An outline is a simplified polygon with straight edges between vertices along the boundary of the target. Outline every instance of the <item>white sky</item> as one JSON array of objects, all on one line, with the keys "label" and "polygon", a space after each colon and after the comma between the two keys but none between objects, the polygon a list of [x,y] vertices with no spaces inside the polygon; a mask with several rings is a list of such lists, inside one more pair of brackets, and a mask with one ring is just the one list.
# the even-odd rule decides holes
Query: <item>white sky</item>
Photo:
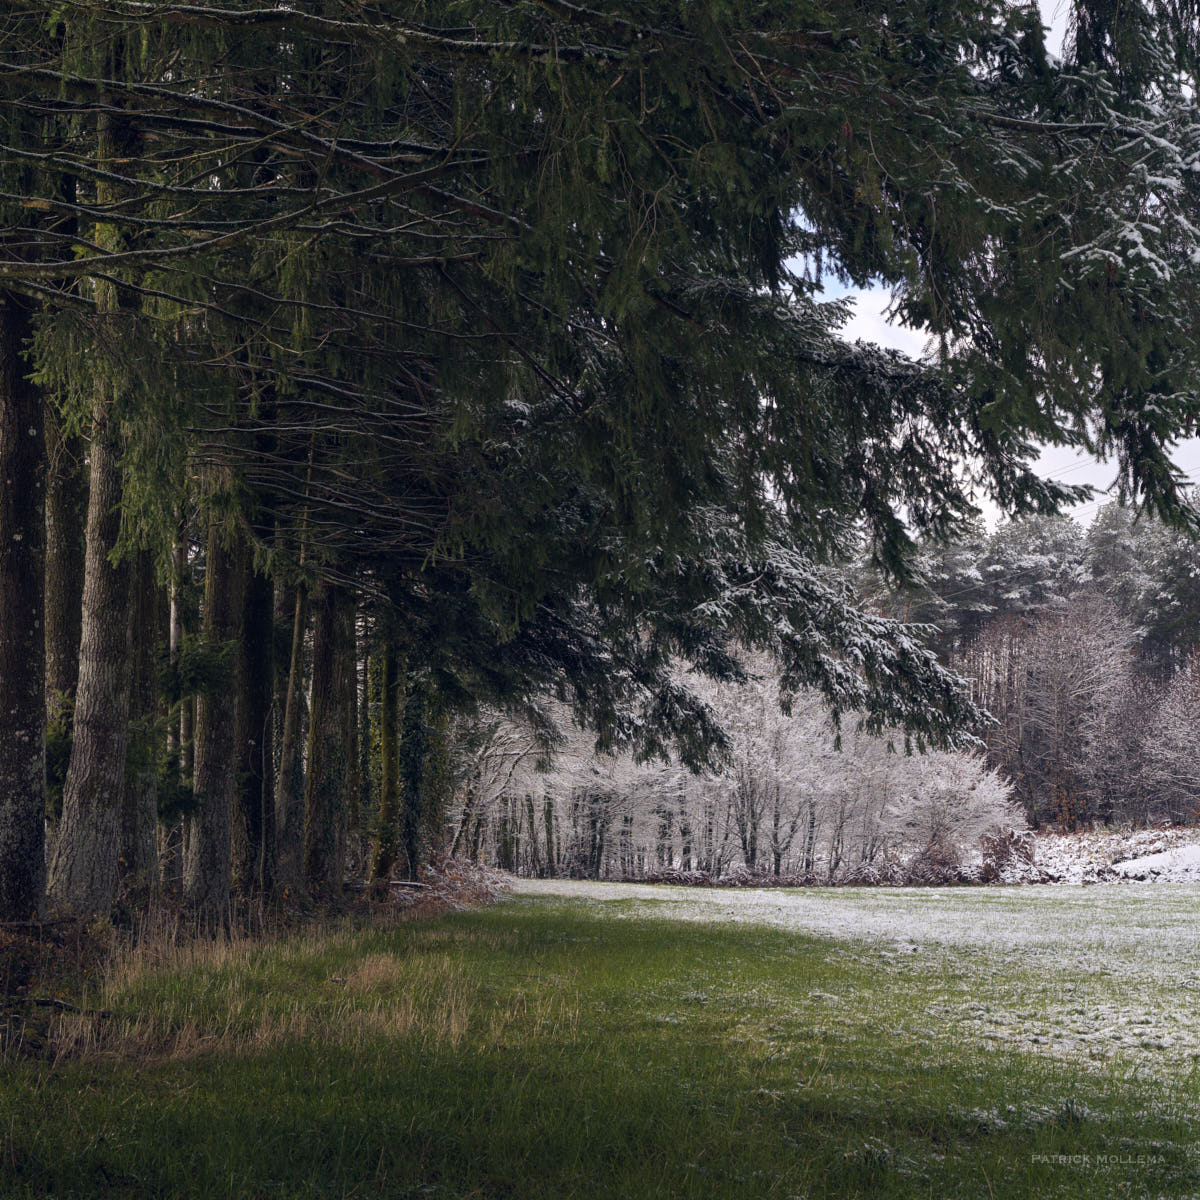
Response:
[{"label": "white sky", "polygon": [[[887,289],[876,288],[859,291],[826,291],[826,296],[847,295],[855,300],[855,314],[842,330],[843,336],[852,341],[860,339],[898,350],[914,358],[921,357],[927,339],[923,332],[888,322],[884,314],[888,306],[890,294]],[[1048,446],[1043,450],[1036,465],[1040,475],[1059,482],[1090,485],[1098,489],[1106,489],[1115,481],[1116,469],[1114,462],[1102,463],[1087,453],[1073,448]],[[1200,484],[1200,438],[1189,438],[1178,443],[1173,456],[1176,465],[1195,483]],[[1111,498],[1098,491],[1092,500],[1075,506],[1069,512],[1086,527],[1100,506]],[[978,501],[990,529],[1000,520],[1000,511],[983,496]]]},{"label": "white sky", "polygon": [[[850,341],[860,339],[898,350],[914,358],[923,352],[926,338],[923,332],[889,323],[884,315],[891,296],[886,288],[863,290],[828,289],[824,294],[830,298],[844,294],[855,299],[855,314],[841,332]],[[1046,447],[1039,458],[1036,469],[1046,478],[1073,484],[1088,484],[1100,490],[1112,485],[1116,472],[1114,464],[1101,462],[1081,451],[1065,447]],[[1038,0],[1047,29],[1047,47],[1055,55],[1060,54],[1069,14],[1069,0]],[[1189,438],[1177,444],[1173,457],[1176,464],[1194,483],[1200,484],[1200,438]],[[1071,512],[1083,525],[1089,523],[1097,508],[1110,498],[1098,492],[1092,501],[1074,507]],[[1000,515],[995,506],[981,497],[979,502],[989,527],[996,525]]]}]

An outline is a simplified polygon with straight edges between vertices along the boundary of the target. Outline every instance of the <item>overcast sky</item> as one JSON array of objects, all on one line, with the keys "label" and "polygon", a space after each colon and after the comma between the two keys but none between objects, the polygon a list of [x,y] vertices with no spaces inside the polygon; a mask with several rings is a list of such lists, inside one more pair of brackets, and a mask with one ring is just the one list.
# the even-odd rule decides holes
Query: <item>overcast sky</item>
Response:
[{"label": "overcast sky", "polygon": [[[891,297],[886,289],[854,290],[835,289],[826,291],[827,296],[850,295],[855,300],[855,315],[842,331],[849,340],[862,339],[899,350],[913,357],[920,357],[925,345],[925,336],[921,331],[890,324],[884,315]],[[1065,447],[1048,447],[1043,452],[1037,465],[1040,473],[1048,478],[1072,484],[1088,484],[1099,489],[1108,488],[1113,482],[1116,467],[1110,463],[1101,463],[1085,453]],[[1043,18],[1048,30],[1047,46],[1055,55],[1060,51],[1066,28],[1069,7],[1068,0],[1039,0]],[[1200,483],[1200,437],[1179,442],[1173,456],[1175,463],[1194,483]],[[1075,507],[1071,513],[1084,524],[1089,523],[1097,508],[1110,497],[1098,493],[1092,501]],[[1000,516],[994,506],[979,499],[989,526],[994,525]]]}]

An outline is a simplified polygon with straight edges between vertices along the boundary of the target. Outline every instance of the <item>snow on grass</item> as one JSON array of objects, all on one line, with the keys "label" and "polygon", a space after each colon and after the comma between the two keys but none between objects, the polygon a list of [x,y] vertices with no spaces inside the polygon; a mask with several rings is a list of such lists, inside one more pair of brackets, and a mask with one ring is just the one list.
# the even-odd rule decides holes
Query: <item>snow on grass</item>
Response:
[{"label": "snow on grass", "polygon": [[[514,889],[520,896],[576,901],[619,919],[650,917],[690,922],[738,923],[786,929],[842,943],[845,953],[877,965],[912,1000],[896,1010],[897,1032],[914,1036],[951,1034],[999,1050],[1011,1049],[1108,1069],[1177,1078],[1200,1070],[1200,883],[1165,886],[1102,884],[1088,887],[1056,886],[923,889],[714,889],[554,880],[520,880]],[[829,1011],[832,1033],[838,999],[806,996]]]}]

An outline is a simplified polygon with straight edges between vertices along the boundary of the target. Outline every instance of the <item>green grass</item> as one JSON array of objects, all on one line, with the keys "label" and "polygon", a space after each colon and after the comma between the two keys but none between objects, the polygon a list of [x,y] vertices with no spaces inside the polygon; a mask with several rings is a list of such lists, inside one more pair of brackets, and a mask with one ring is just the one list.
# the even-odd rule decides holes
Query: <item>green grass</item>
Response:
[{"label": "green grass", "polygon": [[7,1064],[0,1082],[0,1196],[337,1197],[930,1197],[1183,1196],[1200,1193],[1196,1072],[1147,1081],[1133,1060],[1086,1064],[1022,1050],[985,1050],[972,1027],[954,1020],[955,1007],[1021,991],[1020,965],[996,957],[979,973],[976,952],[941,954],[936,967],[857,941],[812,937],[754,925],[682,924],[656,916],[654,904],[582,905],[542,898],[390,928],[315,933],[270,945],[243,944],[138,955],[120,966],[94,1003],[115,1013],[107,1020],[64,1017],[57,1034],[72,1050],[58,1062]]}]

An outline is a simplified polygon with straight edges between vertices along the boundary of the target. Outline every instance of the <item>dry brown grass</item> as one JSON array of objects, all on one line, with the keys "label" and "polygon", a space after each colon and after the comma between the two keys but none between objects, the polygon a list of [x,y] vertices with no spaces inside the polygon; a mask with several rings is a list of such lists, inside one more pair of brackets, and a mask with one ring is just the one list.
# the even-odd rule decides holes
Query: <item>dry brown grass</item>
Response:
[{"label": "dry brown grass", "polygon": [[532,997],[518,988],[497,991],[466,970],[462,956],[481,941],[504,945],[513,935],[470,929],[428,929],[400,916],[388,949],[361,952],[362,927],[311,928],[291,935],[188,937],[166,926],[158,937],[147,933],[113,955],[100,987],[78,1006],[82,1011],[63,1011],[52,1017],[50,1039],[54,1059],[113,1060],[142,1063],[214,1053],[254,1053],[291,1041],[317,1039],[359,1049],[382,1039],[403,1039],[424,1050],[459,1046],[469,1036],[476,1045],[518,1045],[529,1037],[573,1036],[579,1020],[578,1003],[569,990],[558,987]]}]

